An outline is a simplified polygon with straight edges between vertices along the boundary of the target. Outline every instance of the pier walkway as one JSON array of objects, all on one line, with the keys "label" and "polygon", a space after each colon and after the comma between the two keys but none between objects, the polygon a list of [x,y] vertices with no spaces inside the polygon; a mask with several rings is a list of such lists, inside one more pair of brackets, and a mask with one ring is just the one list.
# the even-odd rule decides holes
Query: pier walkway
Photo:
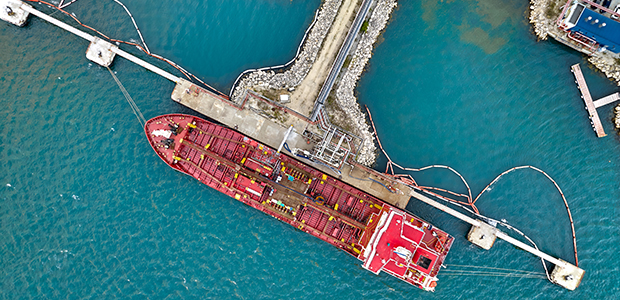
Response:
[{"label": "pier walkway", "polygon": [[[12,7],[20,17],[6,20],[18,26],[23,25],[29,13],[80,37],[90,42],[86,55],[88,59],[102,66],[109,66],[117,54],[171,81],[176,84],[171,96],[173,100],[214,120],[239,131],[265,144],[277,149],[282,143],[285,136],[288,147],[309,151],[317,145],[316,139],[305,138],[302,134],[314,127],[331,126],[324,119],[317,122],[310,122],[304,117],[292,111],[288,112],[277,107],[273,107],[257,97],[250,97],[239,106],[230,101],[226,98],[196,85],[191,82],[170,73],[120,49],[111,43],[82,31],[33,8],[33,7],[18,0],[11,0]],[[410,199],[409,192],[411,188],[384,175],[374,170],[369,169],[357,164],[349,156],[348,163],[341,166],[340,170],[335,170],[323,164],[300,158],[298,159],[326,173],[332,174],[336,173],[341,180],[391,204],[401,208],[405,208]],[[266,115],[266,112],[272,112],[276,115],[275,120],[273,115]],[[295,128],[287,134],[291,126]],[[342,144],[338,143],[338,149]]]},{"label": "pier walkway", "polygon": [[580,67],[579,64],[574,64],[576,65],[571,66],[571,70],[575,77],[580,91],[582,95],[581,97],[586,105],[586,108],[589,114],[589,118],[594,130],[598,137],[602,137],[606,136],[600,119],[596,110],[596,107],[593,101]]},{"label": "pier walkway", "polygon": [[436,208],[472,225],[472,227],[468,235],[468,240],[474,244],[486,250],[490,249],[494,243],[496,238],[498,237],[515,246],[547,261],[555,265],[555,266],[549,277],[552,282],[570,290],[575,290],[580,284],[585,272],[584,270],[570,263],[552,256],[520,241],[514,238],[495,227],[481,221],[469,217],[455,210],[429,198],[411,189],[410,195],[414,198]]},{"label": "pier walkway", "polygon": [[598,108],[614,102],[618,100],[620,100],[620,93],[616,92],[616,93],[609,95],[600,99],[594,101],[593,103],[596,109],[597,108]]},{"label": "pier walkway", "polygon": [[[105,53],[106,49],[114,54],[108,56],[110,62],[114,57],[115,53],[171,81],[175,82],[179,82],[180,78],[169,73],[153,65],[130,54],[109,43],[75,28],[56,19],[51,17],[46,14],[35,9],[31,5],[22,4],[21,9],[65,30],[70,32],[82,38],[91,42],[91,46],[98,45],[97,51],[101,50],[101,54]],[[97,57],[101,57],[104,55],[94,55]],[[100,64],[99,60],[94,62]],[[87,52],[87,57],[92,60],[89,56]]]}]

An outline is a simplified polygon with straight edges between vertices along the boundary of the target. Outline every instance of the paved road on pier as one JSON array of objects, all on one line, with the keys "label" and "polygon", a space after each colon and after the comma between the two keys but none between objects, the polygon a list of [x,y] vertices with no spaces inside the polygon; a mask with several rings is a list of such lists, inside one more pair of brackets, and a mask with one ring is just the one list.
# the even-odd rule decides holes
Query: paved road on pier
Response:
[{"label": "paved road on pier", "polygon": [[341,69],[345,59],[365,19],[373,0],[364,0],[357,15],[333,64],[329,74],[319,93],[314,106],[311,117],[312,122],[317,120],[319,110],[323,106],[326,99],[329,94],[337,76]]}]

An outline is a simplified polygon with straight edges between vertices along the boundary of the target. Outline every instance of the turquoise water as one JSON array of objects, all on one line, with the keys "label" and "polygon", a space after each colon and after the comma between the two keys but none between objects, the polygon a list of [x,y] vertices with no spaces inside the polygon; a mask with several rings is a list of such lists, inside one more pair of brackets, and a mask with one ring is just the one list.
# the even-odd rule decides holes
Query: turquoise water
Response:
[{"label": "turquoise water", "polygon": [[[576,228],[580,265],[587,273],[580,287],[573,293],[539,279],[441,275],[436,293],[423,292],[383,274],[378,277],[362,269],[353,257],[220,194],[164,165],[146,144],[141,127],[107,70],[89,63],[84,56],[87,43],[33,17],[24,29],[0,22],[0,299],[118,298],[153,299],[273,299],[293,298],[376,299],[503,299],[526,298],[549,299],[620,299],[620,260],[615,252],[620,241],[618,217],[620,144],[611,127],[611,106],[599,110],[609,137],[598,139],[592,131],[568,66],[580,62],[595,99],[617,90],[615,85],[587,66],[584,57],[554,42],[536,42],[526,21],[528,1],[401,1],[379,43],[357,91],[361,102],[371,108],[382,143],[396,162],[414,167],[437,163],[449,165],[462,172],[476,194],[500,172],[517,165],[529,164],[542,168],[558,182],[570,203]],[[123,1],[132,11],[151,50],[175,61],[226,93],[239,73],[245,69],[288,62],[294,52],[321,1],[260,0],[162,1]],[[573,262],[572,242],[564,205],[551,183],[534,171],[519,171],[505,177],[479,200],[478,207],[488,216],[506,219],[532,237],[544,251]],[[487,253],[464,240],[469,226],[413,200],[407,208],[457,237],[446,264],[483,266],[543,272],[539,260],[500,241]],[[166,113],[190,111],[169,100],[173,84],[120,58],[112,67],[147,118]],[[139,39],[122,8],[110,1],[81,0],[67,8],[85,22],[116,38]],[[419,183],[465,191],[458,178],[445,171],[437,170],[414,174]]]}]

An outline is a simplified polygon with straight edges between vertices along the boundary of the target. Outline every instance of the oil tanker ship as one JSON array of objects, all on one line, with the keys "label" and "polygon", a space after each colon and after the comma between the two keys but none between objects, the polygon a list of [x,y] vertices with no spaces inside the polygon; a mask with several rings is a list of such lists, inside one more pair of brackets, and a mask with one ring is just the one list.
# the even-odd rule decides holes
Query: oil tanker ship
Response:
[{"label": "oil tanker ship", "polygon": [[190,115],[169,114],[153,118],[145,124],[145,132],[151,145],[160,158],[174,169],[193,177],[204,184],[339,248],[362,261],[362,267],[376,274],[383,271],[408,283],[428,291],[433,291],[437,285],[437,275],[454,240],[452,236],[417,217],[390,205],[366,193],[291,157],[262,144],[236,131]]}]

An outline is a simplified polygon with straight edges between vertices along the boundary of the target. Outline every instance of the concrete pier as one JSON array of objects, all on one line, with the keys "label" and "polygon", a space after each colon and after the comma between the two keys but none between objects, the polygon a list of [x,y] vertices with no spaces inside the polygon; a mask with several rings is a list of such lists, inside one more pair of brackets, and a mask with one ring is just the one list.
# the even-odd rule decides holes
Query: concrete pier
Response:
[{"label": "concrete pier", "polygon": [[561,286],[570,290],[574,290],[580,283],[584,275],[585,271],[563,260],[553,257],[508,235],[497,228],[484,223],[469,217],[453,209],[435,201],[417,192],[412,190],[410,194],[413,197],[438,209],[462,220],[472,225],[472,229],[468,235],[468,240],[484,249],[489,250],[493,244],[495,237],[502,239],[513,245],[531,253],[555,265],[551,278],[553,282]]},{"label": "concrete pier", "polygon": [[116,54],[114,50],[119,48],[117,46],[96,37],[94,37],[89,46],[86,52],[86,57],[90,60],[102,66],[107,67],[111,65]]},{"label": "concrete pier", "polygon": [[[310,122],[303,116],[291,110],[286,111],[279,108],[259,97],[248,97],[250,101],[245,101],[240,105],[231,102],[226,97],[195,85],[188,81],[167,72],[122,50],[116,46],[64,23],[17,0],[0,0],[18,2],[17,6],[26,13],[35,15],[50,23],[74,34],[90,42],[86,57],[90,60],[102,66],[109,66],[117,54],[177,84],[171,96],[173,100],[228,126],[235,129],[273,148],[278,148],[289,128],[293,127],[286,141],[288,147],[310,152],[317,144],[317,135],[319,140],[321,132],[332,127],[324,120],[316,123]],[[405,208],[409,200],[409,187],[382,175],[378,172],[356,164],[352,161],[342,166],[338,171],[323,164],[300,158],[302,162],[307,163],[324,172],[339,176],[344,181],[400,208]]]},{"label": "concrete pier", "polygon": [[[332,158],[348,144],[347,154],[355,154],[355,144],[351,142],[357,137],[347,135],[340,129],[332,125],[317,113],[317,123],[294,111],[269,103],[268,99],[257,97],[249,97],[240,104],[234,103],[221,94],[208,90],[169,73],[118,48],[117,46],[77,29],[49,16],[18,0],[0,0],[0,8],[5,7],[0,16],[4,20],[19,26],[24,24],[29,14],[35,15],[90,42],[86,55],[89,60],[106,67],[112,63],[117,54],[177,84],[171,96],[173,100],[247,135],[273,148],[285,146],[304,152],[316,151],[320,147],[322,152],[329,146],[333,139],[339,140],[335,148],[331,153]],[[498,229],[483,222],[469,217],[416,192],[412,188],[375,171],[354,163],[350,156],[345,156],[338,170],[316,160],[312,161],[302,158],[297,159],[313,166],[325,173],[335,173],[343,181],[400,208],[405,208],[411,196],[473,225],[467,239],[486,250],[492,247],[497,237],[556,265],[551,276],[553,282],[573,291],[579,285],[585,272],[581,269],[567,262],[551,256],[511,237]],[[594,113],[596,121],[595,129],[599,135],[598,127],[605,136],[596,111],[596,106],[592,100],[578,65],[576,66],[578,81],[589,111]],[[617,94],[599,100],[599,105],[604,105],[619,97]],[[364,0],[365,4],[373,0]],[[334,137],[337,132],[340,136]],[[320,137],[322,131],[324,135]]]},{"label": "concrete pier", "polygon": [[[56,26],[74,34],[90,42],[91,42],[87,51],[86,57],[90,60],[100,65],[107,67],[112,62],[115,53],[149,70],[174,82],[179,82],[179,77],[173,75],[153,65],[126,52],[111,44],[62,22],[44,13],[37,10],[32,7],[17,0],[7,0],[21,3],[19,7],[23,10],[44,20]],[[101,57],[98,55],[101,51]],[[8,1],[6,0],[0,0],[1,1]]]},{"label": "concrete pier", "polygon": [[[273,148],[277,149],[288,128],[281,125],[250,110],[243,107],[237,107],[231,102],[221,96],[211,92],[184,79],[180,79],[175,88],[171,96],[173,100],[207,116],[231,128],[233,128],[244,134],[255,138]],[[297,148],[310,151],[312,148],[305,140],[301,134],[303,127],[301,128],[295,128],[290,133],[286,141],[290,148]]]},{"label": "concrete pier", "polygon": [[[312,123],[300,116],[290,113],[279,111],[281,118],[287,118],[285,122],[274,120],[273,116],[264,114],[270,110],[260,108],[271,105],[257,96],[245,101],[240,107],[220,95],[214,93],[181,78],[171,95],[173,100],[214,120],[239,131],[275,149],[279,148],[288,132],[286,142],[289,147],[304,150],[310,152],[317,144],[312,140],[304,136],[304,131],[311,130],[316,130],[317,125]],[[410,199],[409,192],[412,188],[386,177],[375,171],[353,163],[344,164],[338,173],[324,165],[302,158],[297,159],[324,172],[338,177],[345,182],[400,208],[405,208]]]},{"label": "concrete pier", "polygon": [[24,26],[27,20],[29,12],[23,9],[22,6],[26,6],[31,7],[30,5],[25,4],[18,0],[0,0],[0,19],[1,19],[10,23],[17,26]]}]

